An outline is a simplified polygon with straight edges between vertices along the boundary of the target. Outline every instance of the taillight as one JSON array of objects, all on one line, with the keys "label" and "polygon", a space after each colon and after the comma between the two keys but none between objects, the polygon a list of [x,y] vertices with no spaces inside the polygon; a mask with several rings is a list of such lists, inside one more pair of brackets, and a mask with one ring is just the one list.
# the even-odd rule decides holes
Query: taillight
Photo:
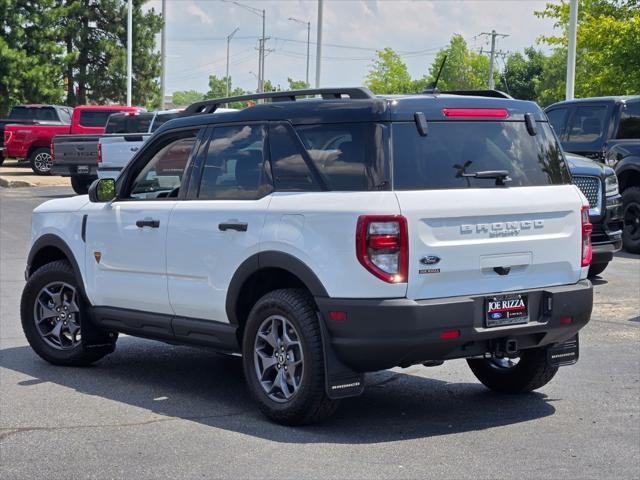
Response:
[{"label": "taillight", "polygon": [[10,141],[12,137],[13,133],[13,132],[5,130],[4,133],[4,144],[7,145]]},{"label": "taillight", "polygon": [[55,150],[53,140],[50,145],[50,149],[52,161],[55,161]]},{"label": "taillight", "polygon": [[444,108],[442,111],[444,116],[458,118],[462,117],[467,118],[507,118],[509,114],[507,109],[497,108]]},{"label": "taillight", "polygon": [[98,143],[97,148],[97,163],[102,163],[102,147],[100,143]]},{"label": "taillight", "polygon": [[358,259],[365,268],[380,279],[390,283],[402,283],[407,282],[408,272],[408,239],[406,218],[400,215],[363,215],[358,218],[356,237],[356,250]]},{"label": "taillight", "polygon": [[590,265],[592,258],[592,250],[591,235],[593,227],[589,220],[589,207],[590,206],[586,205],[581,207],[582,240],[581,267],[587,267]]}]

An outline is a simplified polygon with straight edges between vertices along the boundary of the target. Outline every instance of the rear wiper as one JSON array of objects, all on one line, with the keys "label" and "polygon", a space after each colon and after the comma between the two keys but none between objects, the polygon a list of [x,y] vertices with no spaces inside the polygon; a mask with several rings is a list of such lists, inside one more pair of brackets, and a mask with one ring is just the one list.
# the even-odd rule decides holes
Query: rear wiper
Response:
[{"label": "rear wiper", "polygon": [[470,173],[460,172],[456,175],[459,179],[460,177],[467,178],[490,179],[495,179],[498,186],[504,186],[505,182],[509,182],[513,180],[509,176],[509,172],[505,170],[490,170],[486,171],[481,171]]}]

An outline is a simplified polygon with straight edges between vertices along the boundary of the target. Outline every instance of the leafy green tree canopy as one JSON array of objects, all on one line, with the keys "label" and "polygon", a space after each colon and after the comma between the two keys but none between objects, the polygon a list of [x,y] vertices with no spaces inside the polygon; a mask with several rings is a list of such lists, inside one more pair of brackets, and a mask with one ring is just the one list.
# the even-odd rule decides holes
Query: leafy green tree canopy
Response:
[{"label": "leafy green tree canopy", "polygon": [[410,93],[412,89],[412,80],[405,64],[397,53],[390,48],[386,48],[376,52],[376,57],[370,66],[369,71],[365,79],[365,85],[373,92],[377,94],[395,94]]}]

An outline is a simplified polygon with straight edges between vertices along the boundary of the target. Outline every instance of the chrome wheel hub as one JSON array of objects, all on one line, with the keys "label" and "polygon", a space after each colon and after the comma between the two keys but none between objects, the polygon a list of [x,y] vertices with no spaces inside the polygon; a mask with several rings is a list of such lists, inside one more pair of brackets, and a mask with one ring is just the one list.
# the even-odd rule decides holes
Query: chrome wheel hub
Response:
[{"label": "chrome wheel hub", "polygon": [[258,330],[254,345],[254,365],[257,378],[262,388],[269,398],[277,402],[285,402],[290,400],[299,390],[302,380],[304,355],[299,335],[293,324],[284,317],[279,315],[272,315],[263,321]]},{"label": "chrome wheel hub", "polygon": [[64,282],[52,282],[41,289],[36,298],[34,306],[34,321],[38,332],[43,340],[50,346],[56,349],[65,350],[76,347],[81,341],[79,310],[77,300],[77,292],[74,287]]},{"label": "chrome wheel hub", "polygon": [[34,160],[34,164],[36,168],[41,172],[47,172],[51,170],[52,164],[52,156],[48,153],[40,153],[35,156]]}]

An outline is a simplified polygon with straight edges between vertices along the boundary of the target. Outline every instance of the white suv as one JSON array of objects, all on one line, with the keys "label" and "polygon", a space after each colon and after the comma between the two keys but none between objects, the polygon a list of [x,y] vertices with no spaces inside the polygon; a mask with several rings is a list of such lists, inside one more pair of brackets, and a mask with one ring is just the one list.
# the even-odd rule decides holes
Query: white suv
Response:
[{"label": "white suv", "polygon": [[[431,367],[449,359],[466,358],[477,379],[496,392],[526,392],[545,385],[561,365],[575,363],[578,357],[577,331],[590,320],[593,288],[586,278],[591,254],[587,201],[571,182],[562,152],[543,112],[533,103],[504,98],[432,93],[388,98],[376,97],[363,88],[279,92],[201,102],[188,108],[185,117],[165,123],[132,159],[118,179],[100,179],[93,184],[88,195],[48,201],[34,211],[32,240],[21,307],[23,329],[33,349],[52,364],[85,365],[113,352],[118,332],[175,343],[202,345],[242,356],[248,387],[263,412],[276,421],[288,424],[312,423],[334,412],[340,398],[360,394],[364,387],[363,372],[422,363]],[[223,103],[260,99],[271,101],[224,115],[210,115]]]}]

